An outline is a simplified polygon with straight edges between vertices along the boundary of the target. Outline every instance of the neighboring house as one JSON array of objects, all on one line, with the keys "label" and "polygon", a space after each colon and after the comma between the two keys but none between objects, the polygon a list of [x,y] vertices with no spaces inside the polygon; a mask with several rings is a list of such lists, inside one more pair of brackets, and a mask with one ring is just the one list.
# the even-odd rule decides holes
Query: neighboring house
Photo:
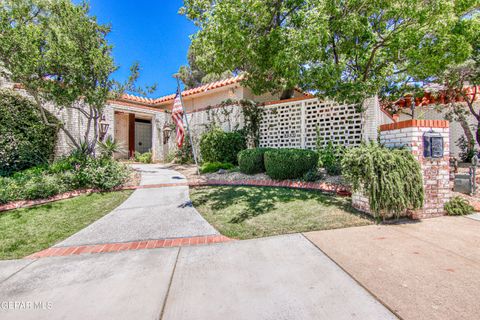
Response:
[{"label": "neighboring house", "polygon": [[[247,99],[262,103],[265,109],[260,131],[260,146],[304,148],[314,148],[318,132],[325,142],[332,141],[336,144],[354,146],[365,140],[376,140],[379,125],[393,122],[392,118],[382,110],[376,97],[366,100],[362,110],[348,105],[343,105],[333,102],[324,102],[310,95],[296,90],[292,99],[280,100],[280,93],[274,94],[255,95],[252,91],[241,84],[242,77],[238,76],[183,91],[182,95],[195,145],[198,145],[200,134],[215,125],[228,131],[242,128],[244,124],[242,108],[236,105],[218,106],[227,99],[236,100]],[[104,115],[109,127],[107,134],[125,146],[127,152],[116,156],[120,158],[130,158],[136,152],[152,151],[154,160],[163,160],[169,157],[176,149],[170,111],[173,105],[175,94],[153,99],[126,94],[117,100],[109,101],[104,110]],[[86,124],[79,111],[72,109],[59,111],[51,106],[46,107],[63,120],[74,136],[80,137],[86,129]],[[56,154],[61,155],[69,153],[73,149],[64,134],[60,131]]]},{"label": "neighboring house", "polygon": [[[416,104],[414,115],[414,119],[437,120],[445,120],[445,116],[449,109],[445,104],[445,99],[441,96],[436,99],[431,96],[431,94],[425,93],[424,98],[416,98],[415,104]],[[464,137],[464,131],[459,122],[453,121],[450,124],[450,140],[450,154],[453,156],[458,158],[462,151],[458,143],[461,138]],[[411,109],[405,106],[405,100],[403,100],[399,105],[400,108],[397,116],[395,114],[395,120],[402,121],[412,119],[412,113]],[[467,111],[467,121],[470,126],[472,133],[475,134],[478,123],[476,119],[471,113]],[[477,98],[476,107],[476,111],[480,111],[480,98]],[[410,105],[410,101],[406,104]]]}]

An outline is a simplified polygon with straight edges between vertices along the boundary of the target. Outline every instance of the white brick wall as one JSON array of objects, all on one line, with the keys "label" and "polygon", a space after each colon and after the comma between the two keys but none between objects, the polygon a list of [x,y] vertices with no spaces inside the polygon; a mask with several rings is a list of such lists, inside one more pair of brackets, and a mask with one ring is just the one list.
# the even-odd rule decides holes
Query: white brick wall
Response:
[{"label": "white brick wall", "polygon": [[[415,119],[438,120],[445,120],[446,109],[438,109],[442,112],[437,111],[434,105],[427,106],[417,106],[415,110]],[[464,131],[459,123],[455,121],[450,121],[450,153],[454,156],[458,158],[461,151],[457,144],[458,139],[464,135]],[[467,120],[474,135],[476,130],[477,122],[474,116],[467,112]],[[408,120],[413,118],[409,114],[405,114],[401,113],[398,121]],[[479,110],[480,108],[480,103],[476,103],[476,109]],[[406,109],[403,112],[410,113],[410,110]]]}]

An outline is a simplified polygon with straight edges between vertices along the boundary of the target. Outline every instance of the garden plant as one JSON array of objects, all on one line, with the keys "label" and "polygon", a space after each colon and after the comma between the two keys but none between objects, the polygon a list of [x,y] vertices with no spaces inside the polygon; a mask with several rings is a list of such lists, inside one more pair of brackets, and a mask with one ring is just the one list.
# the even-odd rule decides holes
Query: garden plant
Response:
[{"label": "garden plant", "polygon": [[364,193],[368,198],[371,211],[376,217],[383,218],[387,218],[391,215],[398,217],[410,209],[412,210],[422,208],[424,199],[423,180],[420,165],[408,149],[389,149],[374,143],[369,143],[350,149],[346,152],[342,161],[342,172],[346,179],[351,182],[353,191]]}]

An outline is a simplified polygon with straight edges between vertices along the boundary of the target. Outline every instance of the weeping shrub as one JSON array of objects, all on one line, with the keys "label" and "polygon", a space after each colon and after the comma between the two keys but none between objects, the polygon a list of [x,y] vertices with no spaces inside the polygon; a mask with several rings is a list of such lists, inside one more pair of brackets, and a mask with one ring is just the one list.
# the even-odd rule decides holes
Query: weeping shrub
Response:
[{"label": "weeping shrub", "polygon": [[409,150],[401,149],[390,149],[380,146],[374,142],[370,144],[364,144],[355,148],[348,149],[343,158],[342,163],[342,172],[347,181],[351,182],[353,191],[362,192],[368,197],[371,211],[375,216],[385,217],[392,214],[397,217],[408,209],[420,209],[423,205],[424,197],[423,180],[420,166]]}]

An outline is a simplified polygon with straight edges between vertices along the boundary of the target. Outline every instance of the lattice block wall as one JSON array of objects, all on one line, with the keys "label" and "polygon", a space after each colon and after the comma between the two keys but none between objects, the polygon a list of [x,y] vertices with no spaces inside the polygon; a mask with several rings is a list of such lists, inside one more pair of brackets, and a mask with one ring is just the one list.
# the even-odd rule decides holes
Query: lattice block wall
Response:
[{"label": "lattice block wall", "polygon": [[317,132],[317,127],[320,136],[325,144],[329,141],[336,145],[355,146],[361,143],[362,139],[362,114],[356,110],[355,106],[351,105],[342,105],[332,102],[321,102],[317,99],[313,100],[309,100],[305,102],[305,147],[311,149],[316,148]]},{"label": "lattice block wall", "polygon": [[265,147],[288,148],[298,148],[302,147],[301,143],[302,139],[302,101],[298,102],[266,106],[265,109],[260,127],[260,146]]},{"label": "lattice block wall", "polygon": [[362,140],[362,115],[353,105],[342,105],[332,102],[322,102],[317,99],[309,99],[300,101],[266,106],[260,129],[260,146],[265,147],[292,148],[306,148],[313,149],[316,147],[317,131],[317,126],[324,143],[331,141],[335,144],[340,144],[348,146],[354,146],[360,144]]}]

